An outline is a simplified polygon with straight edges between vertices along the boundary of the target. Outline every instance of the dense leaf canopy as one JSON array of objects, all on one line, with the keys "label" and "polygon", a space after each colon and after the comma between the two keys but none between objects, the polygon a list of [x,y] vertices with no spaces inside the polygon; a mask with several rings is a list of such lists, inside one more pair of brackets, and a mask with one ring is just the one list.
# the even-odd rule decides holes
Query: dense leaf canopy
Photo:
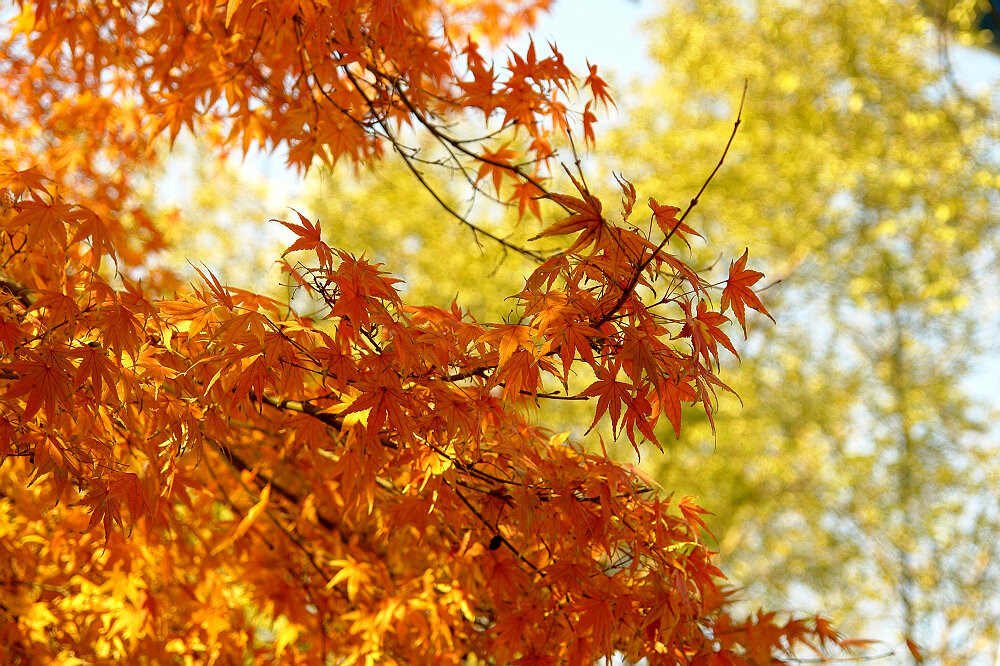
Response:
[{"label": "dense leaf canopy", "polygon": [[[553,45],[543,57],[533,43],[499,67],[484,59],[476,40],[503,40],[524,26],[546,2],[179,1],[87,2],[21,2],[3,13],[0,74],[0,288],[0,571],[0,657],[6,663],[459,663],[465,661],[588,664],[616,653],[654,663],[760,664],[840,641],[825,621],[762,612],[743,618],[730,612],[731,594],[702,539],[703,511],[688,498],[660,497],[632,468],[581,448],[528,420],[531,405],[546,399],[591,399],[595,417],[635,444],[655,440],[658,420],[678,431],[682,402],[714,410],[721,353],[737,351],[727,332],[730,315],[745,327],[746,308],[767,312],[752,290],[761,274],[746,267],[746,251],[715,279],[696,271],[683,258],[691,211],[641,198],[620,176],[621,211],[613,220],[572,164],[569,193],[549,191],[555,136],[592,136],[593,107],[610,99],[596,68],[576,80]],[[492,237],[536,263],[505,322],[479,322],[460,309],[406,304],[381,266],[328,244],[319,222],[298,214],[281,223],[295,235],[283,258],[286,272],[321,309],[303,318],[288,303],[224,284],[207,270],[188,288],[156,257],[164,239],[135,194],[136,182],[184,126],[209,137],[217,150],[285,147],[291,164],[305,169],[316,161],[374,163],[393,150],[419,182],[428,166],[408,141],[418,131],[448,153],[451,166],[470,183],[542,218],[546,251]],[[579,391],[569,388],[578,369],[595,377]],[[443,199],[440,214],[473,225]]]}]

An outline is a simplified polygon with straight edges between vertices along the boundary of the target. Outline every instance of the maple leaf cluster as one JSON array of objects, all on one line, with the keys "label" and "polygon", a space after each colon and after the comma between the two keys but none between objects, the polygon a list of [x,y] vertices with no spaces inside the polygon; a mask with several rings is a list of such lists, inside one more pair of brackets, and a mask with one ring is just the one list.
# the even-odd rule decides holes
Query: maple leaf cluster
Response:
[{"label": "maple leaf cluster", "polygon": [[[693,230],[678,209],[649,199],[649,225],[634,226],[636,190],[622,177],[622,222],[611,222],[579,173],[573,195],[548,191],[542,167],[551,156],[549,138],[572,124],[561,98],[575,83],[559,55],[513,54],[502,77],[481,57],[473,36],[504,37],[543,3],[342,1],[88,2],[23,2],[4,28],[0,124],[0,453],[0,653],[5,663],[118,663],[141,655],[152,663],[459,663],[470,654],[494,663],[587,663],[616,653],[654,663],[768,664],[807,645],[846,644],[825,623],[763,613],[739,620],[731,610],[733,597],[702,538],[704,511],[689,498],[661,497],[629,466],[587,451],[529,421],[521,407],[548,398],[593,400],[595,426],[604,416],[635,445],[657,441],[655,428],[662,415],[679,432],[682,403],[700,403],[710,416],[720,381],[720,347],[737,354],[724,328],[729,310],[744,328],[746,307],[767,313],[752,288],[762,275],[746,268],[747,253],[733,263],[717,310],[711,283],[673,251]],[[216,137],[224,146],[287,145],[290,163],[308,167],[313,159],[375,161],[389,144],[409,161],[400,128],[417,124],[470,160],[478,177],[513,189],[510,201],[541,216],[543,204],[558,212],[538,236],[559,239],[565,249],[543,256],[517,299],[517,315],[505,323],[480,323],[461,310],[406,304],[382,267],[326,244],[318,220],[282,221],[297,237],[285,254],[285,270],[325,308],[317,319],[300,318],[286,303],[226,285],[206,270],[190,289],[148,260],[163,241],[134,195],[131,174],[183,126],[225,127]],[[501,123],[534,166],[526,171],[506,149],[476,149],[449,134],[444,120],[471,112]],[[608,103],[607,88],[593,67],[584,84],[595,101]],[[574,394],[570,388],[574,372],[595,380]]]}]

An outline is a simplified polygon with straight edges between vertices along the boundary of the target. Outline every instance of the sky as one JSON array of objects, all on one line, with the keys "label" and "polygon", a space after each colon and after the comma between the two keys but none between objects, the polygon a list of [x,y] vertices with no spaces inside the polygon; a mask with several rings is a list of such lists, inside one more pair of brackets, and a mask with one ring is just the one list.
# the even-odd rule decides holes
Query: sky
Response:
[{"label": "sky", "polygon": [[555,41],[572,69],[586,72],[584,65],[586,60],[599,65],[599,70],[613,69],[627,79],[652,70],[653,64],[646,51],[645,37],[640,25],[643,21],[654,16],[662,1],[604,0],[557,0],[553,13],[546,14],[533,32],[536,42]]}]

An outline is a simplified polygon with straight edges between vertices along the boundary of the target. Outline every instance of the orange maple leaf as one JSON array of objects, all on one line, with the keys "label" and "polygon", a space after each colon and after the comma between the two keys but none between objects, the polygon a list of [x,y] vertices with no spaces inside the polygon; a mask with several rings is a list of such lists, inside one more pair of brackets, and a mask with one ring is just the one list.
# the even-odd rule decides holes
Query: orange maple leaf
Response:
[{"label": "orange maple leaf", "polygon": [[700,300],[697,306],[696,315],[692,316],[690,312],[690,306],[686,304],[682,306],[687,316],[686,322],[679,335],[681,337],[689,337],[696,354],[704,358],[706,362],[719,361],[719,356],[717,343],[721,343],[725,348],[738,358],[738,353],[728,336],[719,327],[730,320],[720,313],[709,310],[706,301]]},{"label": "orange maple leaf", "polygon": [[721,312],[725,313],[727,309],[731,307],[737,320],[742,327],[746,336],[745,311],[745,305],[765,315],[773,321],[775,320],[766,309],[755,292],[750,288],[763,277],[763,273],[745,268],[748,257],[748,247],[742,256],[731,264],[728,278],[723,292],[721,304]]},{"label": "orange maple leaf", "polygon": [[590,88],[595,101],[602,103],[607,110],[608,104],[617,107],[610,93],[609,87],[605,80],[598,75],[598,66],[589,62],[589,60],[585,62],[589,72],[583,84]]},{"label": "orange maple leaf", "polygon": [[610,411],[613,429],[617,430],[617,425],[620,419],[622,405],[631,406],[634,387],[631,382],[621,382],[616,379],[617,368],[611,371],[603,370],[598,370],[598,379],[585,389],[580,395],[585,396],[595,396],[599,397],[594,420],[587,432],[594,428],[604,413]]},{"label": "orange maple leaf", "polygon": [[29,167],[28,169],[20,170],[13,169],[5,162],[0,162],[0,188],[8,188],[14,195],[19,196],[28,190],[39,190],[45,192],[44,182],[48,179],[43,176],[36,166]]},{"label": "orange maple leaf", "polygon": [[130,472],[116,472],[111,475],[111,482],[108,489],[109,496],[124,501],[129,510],[132,524],[142,516],[150,513],[150,500],[146,489],[138,475]]},{"label": "orange maple leaf", "polygon": [[330,268],[332,264],[332,252],[328,245],[321,238],[321,226],[319,220],[314,224],[307,218],[296,210],[292,209],[298,216],[302,224],[298,225],[281,220],[276,220],[300,237],[283,252],[283,257],[294,251],[312,251],[316,253],[322,267]]},{"label": "orange maple leaf", "polygon": [[513,160],[521,155],[521,153],[509,147],[509,141],[495,151],[484,149],[479,158],[480,164],[475,181],[478,182],[488,175],[491,176],[495,191],[499,194],[503,178],[510,175],[514,166]]},{"label": "orange maple leaf", "polygon": [[906,640],[906,646],[916,663],[921,664],[926,661],[921,648],[916,642],[908,638]]}]

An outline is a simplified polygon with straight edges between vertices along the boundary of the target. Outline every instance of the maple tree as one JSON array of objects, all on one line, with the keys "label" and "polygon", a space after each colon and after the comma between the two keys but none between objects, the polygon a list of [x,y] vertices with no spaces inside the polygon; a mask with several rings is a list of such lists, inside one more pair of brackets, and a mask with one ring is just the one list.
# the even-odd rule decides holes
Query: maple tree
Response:
[{"label": "maple tree", "polygon": [[[547,2],[242,1],[37,2],[5,12],[0,73],[0,180],[2,241],[0,399],[0,653],[5,663],[393,663],[586,663],[615,654],[656,663],[757,664],[794,657],[803,647],[851,646],[823,620],[762,611],[742,618],[702,536],[704,511],[690,498],[661,497],[631,468],[530,422],[529,407],[545,399],[592,399],[595,424],[605,418],[634,445],[655,439],[660,417],[678,432],[682,403],[697,403],[712,416],[722,350],[738,351],[723,328],[732,316],[745,328],[746,307],[767,313],[752,289],[762,274],[746,268],[746,252],[715,282],[679,256],[692,229],[685,210],[649,199],[645,214],[634,187],[621,176],[621,221],[612,220],[579,171],[567,169],[571,192],[553,192],[553,138],[581,127],[585,142],[593,137],[594,107],[611,101],[595,66],[578,82],[553,45],[543,58],[532,43],[499,70],[481,55],[476,39],[500,42],[524,27]],[[382,266],[327,244],[320,222],[301,215],[279,222],[296,235],[283,257],[284,269],[323,311],[310,319],[272,297],[225,285],[208,270],[189,288],[155,258],[164,247],[161,231],[134,195],[137,179],[184,127],[206,132],[219,150],[284,147],[291,165],[307,169],[314,161],[370,163],[393,150],[420,183],[428,163],[406,138],[418,130],[442,147],[472,185],[548,222],[536,237],[561,243],[554,251],[523,247],[476,226],[438,196],[444,213],[536,263],[507,322],[482,324],[460,309],[406,304]],[[575,371],[592,372],[596,380],[575,393],[569,390]],[[478,139],[452,133],[464,123],[479,124]],[[586,102],[578,115],[570,111],[575,90]]]}]

